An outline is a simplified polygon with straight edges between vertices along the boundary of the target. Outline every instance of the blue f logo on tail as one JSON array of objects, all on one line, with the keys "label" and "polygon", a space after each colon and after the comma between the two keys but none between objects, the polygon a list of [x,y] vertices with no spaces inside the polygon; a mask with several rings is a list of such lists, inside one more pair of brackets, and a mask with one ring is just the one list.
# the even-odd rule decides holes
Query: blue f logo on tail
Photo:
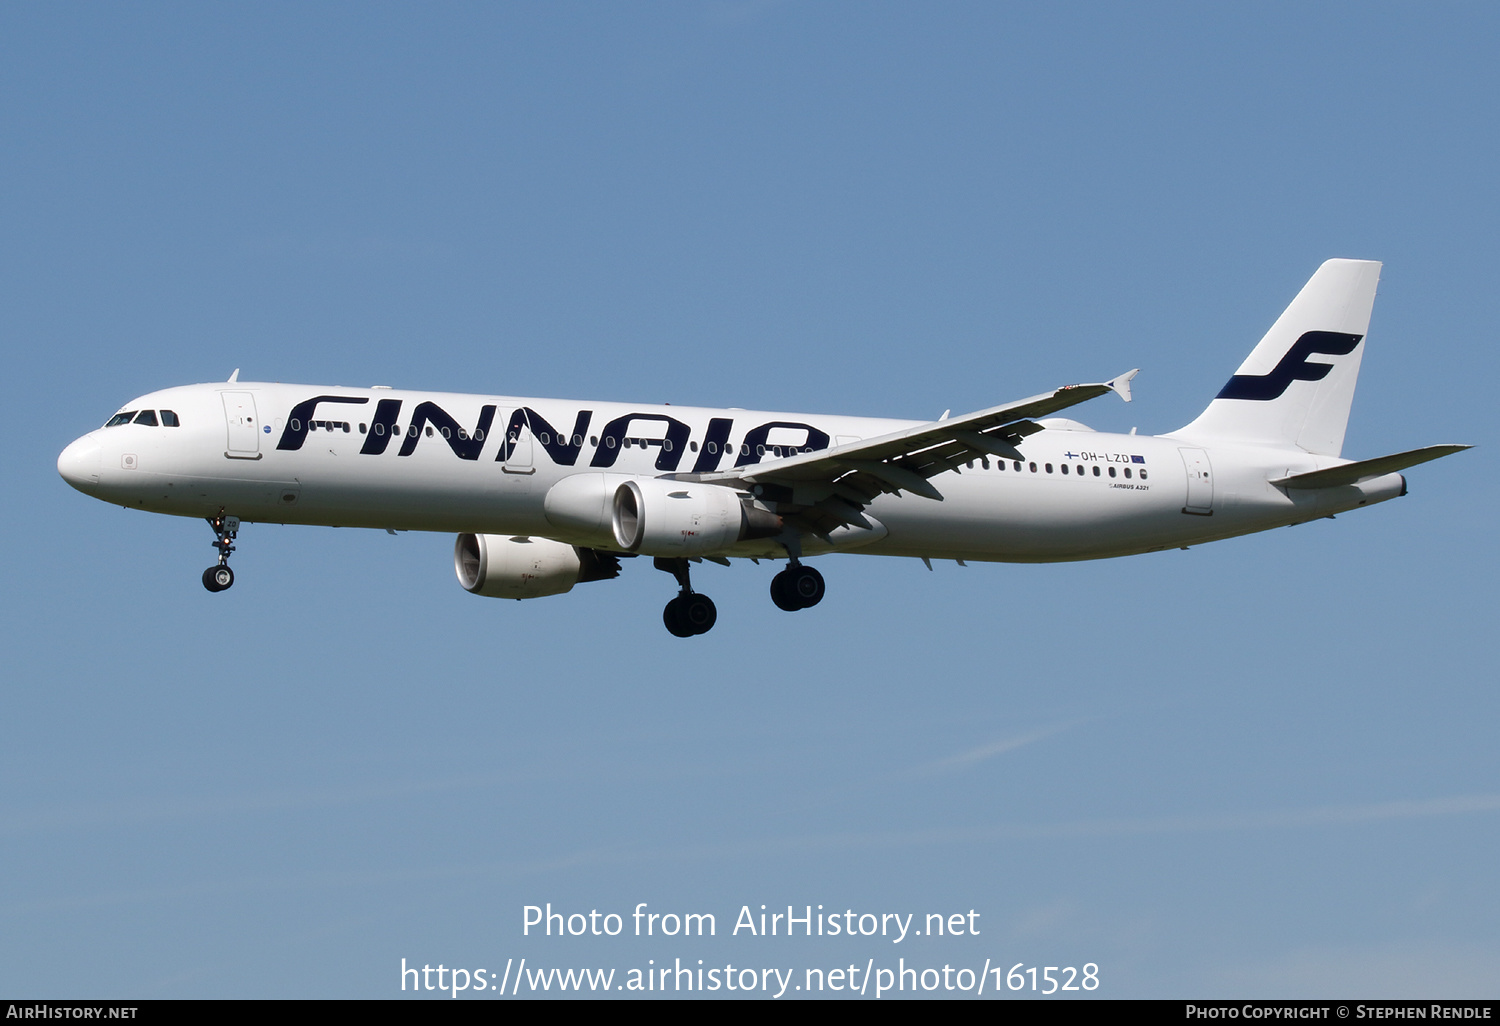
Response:
[{"label": "blue f logo on tail", "polygon": [[1330,363],[1308,363],[1308,357],[1314,354],[1341,356],[1350,354],[1362,339],[1362,335],[1323,331],[1311,331],[1303,334],[1290,348],[1271,372],[1265,375],[1234,375],[1215,398],[1268,401],[1279,398],[1294,380],[1320,381],[1333,369]]}]

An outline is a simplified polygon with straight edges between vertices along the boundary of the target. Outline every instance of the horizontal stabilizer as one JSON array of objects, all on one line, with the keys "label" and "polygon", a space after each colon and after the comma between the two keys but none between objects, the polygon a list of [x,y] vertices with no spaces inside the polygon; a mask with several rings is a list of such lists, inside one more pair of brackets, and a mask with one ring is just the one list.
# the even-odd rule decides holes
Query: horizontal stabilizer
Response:
[{"label": "horizontal stabilizer", "polygon": [[1313,489],[1350,485],[1365,479],[1392,473],[1470,448],[1468,445],[1446,444],[1426,447],[1401,453],[1355,462],[1312,472],[1271,480],[1272,484],[1286,488]]}]

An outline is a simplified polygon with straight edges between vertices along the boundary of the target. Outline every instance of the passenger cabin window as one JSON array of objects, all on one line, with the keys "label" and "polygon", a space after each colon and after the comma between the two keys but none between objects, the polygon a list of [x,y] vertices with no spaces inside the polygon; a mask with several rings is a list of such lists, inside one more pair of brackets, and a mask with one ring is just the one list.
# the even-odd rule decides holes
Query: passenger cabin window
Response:
[{"label": "passenger cabin window", "polygon": [[174,411],[162,409],[160,413],[161,422],[163,426],[172,427],[180,427],[180,420]]},{"label": "passenger cabin window", "polygon": [[144,426],[159,426],[157,416],[155,410],[143,410],[138,413],[134,422]]},{"label": "passenger cabin window", "polygon": [[136,415],[136,411],[129,411],[116,414],[106,423],[105,427],[112,427],[130,423]]}]

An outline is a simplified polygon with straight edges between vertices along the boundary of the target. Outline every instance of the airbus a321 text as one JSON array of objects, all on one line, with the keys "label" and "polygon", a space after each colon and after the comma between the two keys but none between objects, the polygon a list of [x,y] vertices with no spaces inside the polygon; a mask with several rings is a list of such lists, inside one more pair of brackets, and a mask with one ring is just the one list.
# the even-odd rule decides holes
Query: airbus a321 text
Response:
[{"label": "airbus a321 text", "polygon": [[210,593],[233,585],[229,560],[241,524],[254,521],[456,533],[455,566],[460,585],[476,595],[520,599],[562,594],[577,584],[616,577],[623,557],[648,556],[680,586],[663,613],[667,629],[679,638],[705,633],[716,623],[715,604],[689,582],[693,561],[787,560],[770,582],[771,600],[784,611],[812,607],[824,597],[824,578],[806,559],[836,552],[953,560],[1040,562],[1106,558],[1192,545],[1329,516],[1406,494],[1402,469],[1467,448],[1443,444],[1351,463],[1340,456],[1381,264],[1341,259],[1324,263],[1200,416],[1182,429],[1159,436],[1102,434],[1057,413],[1112,391],[1128,402],[1133,371],[1102,383],[1075,385],[965,415],[921,423],[883,419],[237,381],[169,388],[137,398],[59,455],[58,472],[76,489],[112,504],[210,521],[219,557],[202,575]]}]

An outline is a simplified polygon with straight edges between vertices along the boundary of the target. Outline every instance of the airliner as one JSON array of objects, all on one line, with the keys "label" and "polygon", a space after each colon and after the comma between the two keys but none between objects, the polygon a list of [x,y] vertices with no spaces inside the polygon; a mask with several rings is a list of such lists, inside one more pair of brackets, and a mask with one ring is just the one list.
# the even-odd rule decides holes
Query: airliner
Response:
[{"label": "airliner", "polygon": [[664,626],[678,638],[704,634],[717,622],[714,602],[690,584],[694,562],[745,559],[786,564],[770,580],[771,601],[786,612],[811,608],[825,596],[825,578],[805,560],[837,552],[959,561],[1044,562],[1107,558],[1189,546],[1327,517],[1407,494],[1403,469],[1469,448],[1447,443],[1354,462],[1340,456],[1382,264],[1335,258],[1320,267],[1201,415],[1183,428],[1160,436],[1102,433],[1057,413],[1112,392],[1128,403],[1135,370],[1100,383],[1072,384],[1019,401],[929,422],[759,411],[239,381],[173,387],[136,398],[60,453],[58,473],[79,492],[129,508],[208,520],[219,558],[201,577],[209,592],[222,592],[235,582],[229,563],[242,524],[260,522],[455,533],[455,575],[475,595],[524,600],[567,593],[577,584],[615,578],[627,559],[648,555],[679,587],[663,611]]}]

